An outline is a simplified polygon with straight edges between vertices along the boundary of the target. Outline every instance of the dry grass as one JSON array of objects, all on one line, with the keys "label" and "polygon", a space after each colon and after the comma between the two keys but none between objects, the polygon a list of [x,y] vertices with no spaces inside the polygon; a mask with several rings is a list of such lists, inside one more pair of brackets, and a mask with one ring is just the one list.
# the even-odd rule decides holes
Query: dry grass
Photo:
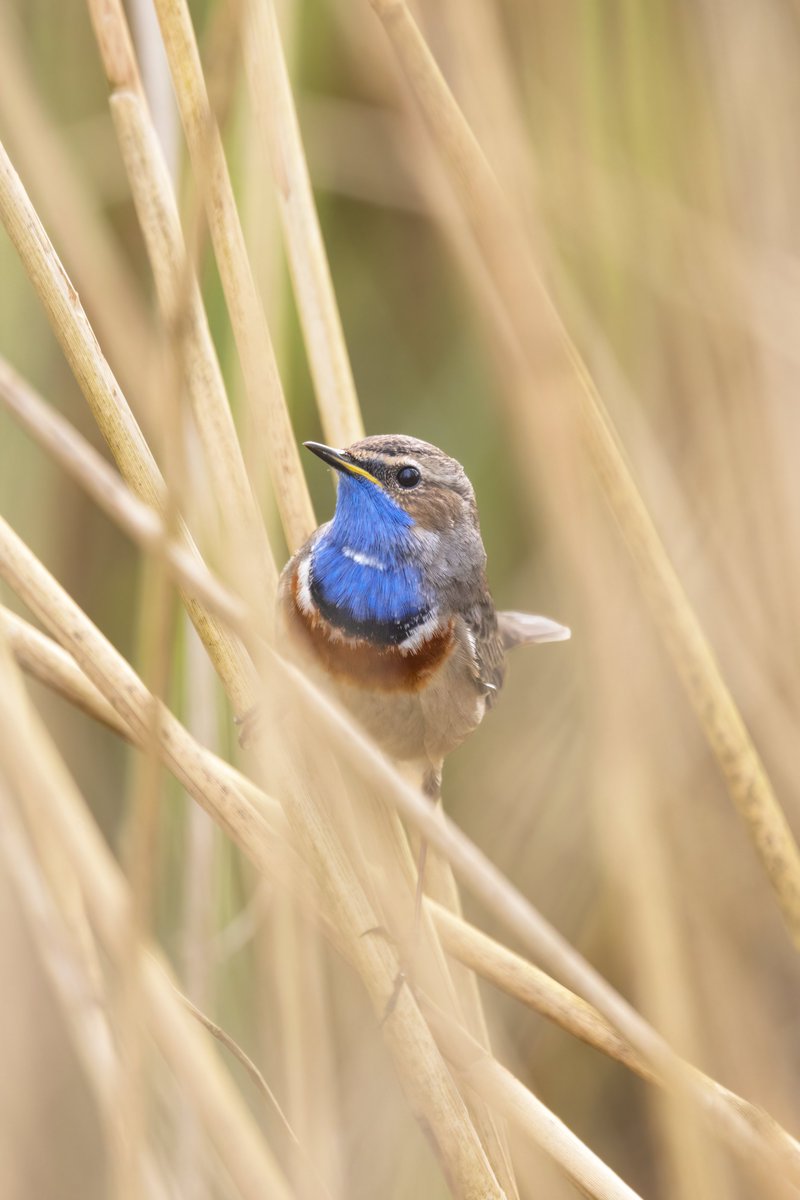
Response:
[{"label": "dry grass", "polygon": [[[13,997],[4,1012],[6,1078],[21,1100],[0,1108],[50,1138],[52,1121],[76,1120],[74,1138],[54,1139],[52,1179],[25,1130],[1,1147],[3,1196],[374,1197],[787,1197],[800,1193],[795,1023],[800,935],[800,857],[794,835],[795,603],[800,582],[791,552],[800,506],[791,456],[793,331],[768,318],[775,295],[794,303],[793,210],[778,198],[799,185],[766,146],[736,183],[707,167],[709,138],[724,148],[743,112],[729,57],[748,19],[706,0],[691,15],[665,4],[610,24],[591,9],[389,2],[310,4],[286,39],[273,0],[208,4],[206,33],[185,0],[155,0],[160,33],[135,46],[120,0],[90,0],[74,12],[84,55],[111,90],[102,133],[128,206],[121,222],[35,82],[44,44],[34,19],[4,15],[0,68],[0,216],[21,266],[0,257],[21,297],[29,280],[42,312],[27,339],[0,341],[0,409],[14,457],[5,459],[0,565],[7,605],[22,604],[46,631],[0,607],[0,882],[24,933],[0,942],[4,972],[53,1011],[55,1032],[41,1051]],[[399,427],[457,450],[476,479],[491,563],[505,561],[508,602],[562,611],[577,630],[572,651],[521,660],[496,713],[447,771],[445,817],[279,654],[270,620],[278,565],[316,523],[297,445],[319,425],[332,443]],[[245,238],[237,189],[245,179],[270,187],[261,222],[280,229],[291,290]],[[747,60],[791,85],[792,11],[775,0]],[[151,109],[141,80],[143,59],[172,82],[187,149],[181,176],[158,141],[171,113]],[[403,346],[437,357],[439,407],[417,401]],[[416,835],[436,849],[418,944],[413,940]],[[99,453],[61,365],[40,366],[55,338],[117,469]],[[679,135],[707,190],[658,159],[666,132]],[[249,753],[236,747],[231,717],[260,704],[262,733]],[[142,556],[140,585],[104,595],[121,554]],[[763,223],[743,235],[724,207],[753,194]],[[308,96],[293,55],[350,97]],[[655,85],[673,58],[691,77],[688,100]],[[417,246],[451,254],[446,295]],[[318,216],[312,184],[320,180],[346,198]],[[785,97],[770,97],[776,146],[788,131]],[[472,375],[492,378],[498,405],[479,407]],[[58,1078],[75,1104],[48,1107],[45,1080]],[[139,628],[125,654],[101,628]],[[371,385],[363,420],[350,361]],[[721,781],[744,823],[715,803]],[[712,46],[702,38],[717,19],[728,36]],[[87,531],[60,550],[80,512]],[[402,230],[405,252],[392,254],[390,229]],[[394,986],[413,958],[413,986]],[[692,54],[717,88],[704,91]]]}]

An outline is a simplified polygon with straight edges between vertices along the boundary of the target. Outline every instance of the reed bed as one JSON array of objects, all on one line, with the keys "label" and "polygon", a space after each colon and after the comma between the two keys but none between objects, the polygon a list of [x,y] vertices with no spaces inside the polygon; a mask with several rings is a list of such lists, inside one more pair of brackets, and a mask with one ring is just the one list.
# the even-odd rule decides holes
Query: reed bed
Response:
[{"label": "reed bed", "polygon": [[[0,267],[4,274],[0,351],[0,954],[4,971],[0,1186],[3,1197],[315,1197],[782,1198],[800,1195],[797,1002],[800,899],[795,739],[799,519],[793,329],[799,180],[790,154],[800,28],[786,0],[753,13],[713,1],[621,9],[500,2],[188,0],[72,0],[57,10],[14,2],[0,20]],[[502,606],[549,610],[574,626],[569,648],[519,651],[492,719],[446,765],[443,814],[282,654],[272,617],[279,566],[332,507],[327,482],[302,464],[298,443],[313,436],[346,445],[367,430],[424,436],[461,458],[476,486],[494,594]],[[413,917],[418,837],[433,847],[419,930]],[[256,736],[240,748],[235,721],[256,710]],[[161,142],[180,123],[180,149]]]}]

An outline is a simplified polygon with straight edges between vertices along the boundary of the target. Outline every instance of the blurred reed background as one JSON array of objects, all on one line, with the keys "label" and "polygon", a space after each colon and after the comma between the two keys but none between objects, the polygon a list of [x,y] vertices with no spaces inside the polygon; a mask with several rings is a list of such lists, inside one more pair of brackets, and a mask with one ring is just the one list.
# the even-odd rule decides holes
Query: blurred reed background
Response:
[{"label": "blurred reed background", "polygon": [[[798,410],[800,10],[791,0],[621,2],[284,0],[280,33],[345,339],[331,311],[269,0],[209,0],[189,5],[245,236],[240,242],[216,140],[193,75],[183,0],[157,0],[188,124],[189,155],[151,0],[130,0],[127,11],[153,124],[146,117],[116,0],[6,0],[0,9],[0,138],[31,203],[3,166],[0,311],[0,505],[9,525],[201,744],[257,781],[249,785],[175,730],[44,581],[7,530],[0,541],[4,604],[63,643],[69,659],[4,615],[3,627],[42,721],[29,711],[11,658],[0,653],[0,1194],[8,1200],[120,1196],[531,1197],[768,1198],[800,1192],[800,1149],[763,1111],[791,1133],[800,1129],[800,873],[796,848],[800,487]],[[414,892],[393,808],[409,791],[282,672],[269,651],[274,570],[310,527],[310,507],[293,445],[305,439],[353,440],[361,420],[343,347],[346,343],[366,432],[404,432],[432,441],[463,462],[477,492],[492,589],[499,606],[544,611],[574,627],[570,645],[517,651],[499,705],[445,768],[445,811],[578,954],[552,946],[534,918],[496,890],[480,862],[460,873],[466,920],[585,995],[623,1037],[515,959],[501,987],[480,983],[494,1056],[479,1048],[481,1016],[465,975],[440,957],[459,939],[435,911],[419,986],[380,1027]],[[213,613],[219,640],[193,609],[222,684],[163,564],[163,528],[119,500],[151,550],[142,550],[85,490],[94,469],[80,457],[72,475],[38,444],[54,409],[106,456],[176,532],[179,512],[226,590],[219,594],[195,559],[178,578]],[[160,944],[184,993],[259,1066],[261,1083],[176,1000],[159,966],[133,952],[142,938]],[[169,485],[163,493],[79,315],[80,305]],[[256,750],[239,751],[232,716],[258,697],[266,730]],[[325,472],[303,462],[317,519],[329,517],[334,497]],[[583,968],[587,959],[665,1039],[680,1060]],[[35,209],[77,293],[71,291],[31,231]],[[497,948],[471,940],[480,974],[500,973]],[[169,222],[172,184],[198,292]],[[626,460],[677,574],[673,576],[628,480]],[[82,696],[94,719],[36,680],[48,663],[55,689]],[[371,911],[388,934],[357,938],[358,919]],[[533,1095],[578,1136],[559,1141]],[[431,69],[434,58],[477,142]],[[243,451],[222,414],[227,393]],[[268,327],[291,426],[267,347]],[[138,750],[94,718],[117,724]],[[164,156],[154,172],[153,128]]]}]

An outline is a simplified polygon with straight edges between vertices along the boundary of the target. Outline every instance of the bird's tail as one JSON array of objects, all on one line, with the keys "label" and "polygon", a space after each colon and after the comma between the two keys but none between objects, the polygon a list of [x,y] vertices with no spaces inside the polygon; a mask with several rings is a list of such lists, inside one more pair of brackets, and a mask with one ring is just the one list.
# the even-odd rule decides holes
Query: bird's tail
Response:
[{"label": "bird's tail", "polygon": [[504,649],[508,650],[518,645],[541,642],[550,642],[568,640],[571,636],[571,629],[544,616],[512,611],[503,611],[498,613],[498,623]]}]

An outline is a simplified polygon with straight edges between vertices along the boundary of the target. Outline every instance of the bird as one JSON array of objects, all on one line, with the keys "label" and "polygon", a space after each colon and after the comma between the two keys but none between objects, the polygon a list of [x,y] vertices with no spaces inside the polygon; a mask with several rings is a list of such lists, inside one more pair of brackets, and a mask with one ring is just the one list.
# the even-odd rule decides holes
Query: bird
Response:
[{"label": "bird", "polygon": [[309,440],[303,445],[337,473],[338,483],[335,511],[292,556],[281,573],[278,591],[279,628],[308,672],[327,688],[391,759],[411,766],[428,798],[440,800],[443,762],[480,724],[504,685],[506,652],[521,644],[560,641],[571,637],[569,628],[545,616],[496,610],[489,588],[475,493],[462,465],[432,444],[410,436],[395,434],[365,437],[343,450]]}]

